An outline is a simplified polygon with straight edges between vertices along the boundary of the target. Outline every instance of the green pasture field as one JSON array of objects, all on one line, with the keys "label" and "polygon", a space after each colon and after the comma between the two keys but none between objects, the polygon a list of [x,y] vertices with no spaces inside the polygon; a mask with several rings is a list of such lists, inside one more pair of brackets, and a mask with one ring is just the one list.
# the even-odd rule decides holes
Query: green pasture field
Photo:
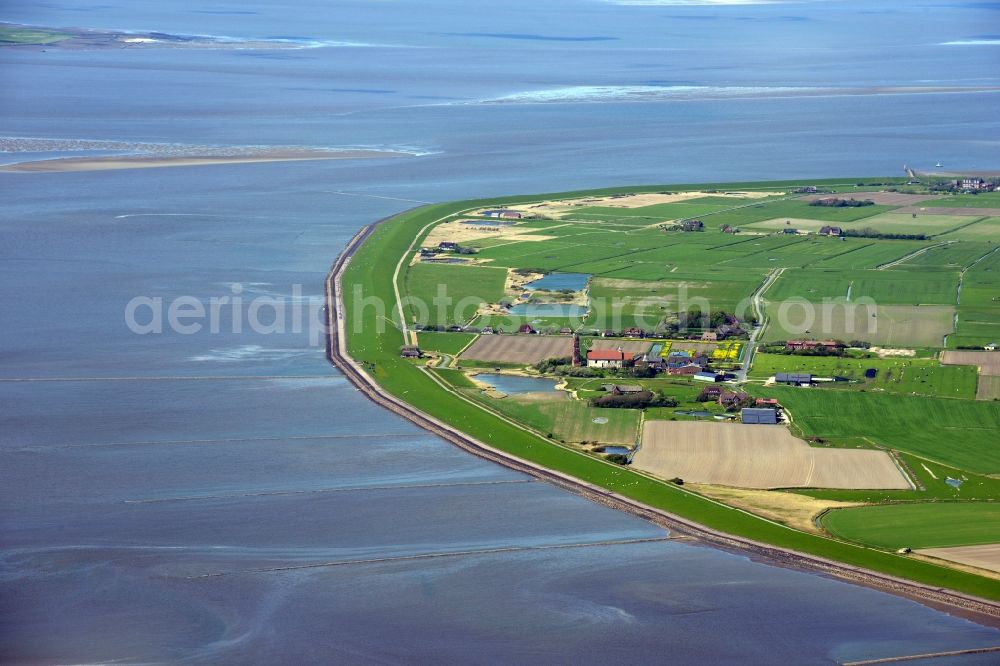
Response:
[{"label": "green pasture field", "polygon": [[737,312],[741,303],[748,309],[748,299],[764,278],[752,274],[737,280],[677,280],[643,281],[609,278],[595,278],[591,280],[590,293],[591,312],[584,322],[586,326],[601,329],[611,328],[615,330],[636,326],[649,330],[655,327],[666,315],[683,310],[706,308],[710,311]]},{"label": "green pasture field", "polygon": [[1000,474],[1000,446],[996,446],[996,433],[1000,431],[1000,403],[894,394],[889,392],[824,390],[819,388],[755,387],[753,392],[778,399],[793,415],[793,428],[804,437],[816,436],[830,440],[862,439],[874,444],[911,453],[962,469],[984,474]]},{"label": "green pasture field", "polygon": [[[851,382],[837,382],[825,384],[817,390],[849,389],[854,390],[882,390],[890,392],[955,398],[972,399],[976,397],[977,373],[973,366],[943,366],[937,360],[909,358],[865,358],[805,356],[759,353],[754,356],[750,378],[766,379],[780,372],[806,372],[818,377],[847,377]],[[871,367],[879,371],[874,379],[867,379],[864,372]]]},{"label": "green pasture field", "polygon": [[870,228],[882,233],[907,234],[924,234],[928,236],[937,236],[974,221],[967,216],[943,215],[923,215],[918,213],[916,217],[907,213],[884,213],[879,215],[844,225],[846,229],[865,229]]},{"label": "green pasture field", "polygon": [[953,349],[962,346],[980,346],[1000,342],[1000,311],[995,309],[989,310],[960,308],[956,333],[948,337],[948,347]]},{"label": "green pasture field", "polygon": [[455,389],[468,389],[479,390],[478,385],[473,382],[465,372],[455,369],[436,369],[432,371],[434,375]]},{"label": "green pasture field", "polygon": [[769,323],[763,334],[763,342],[803,338],[830,338],[848,341],[858,340],[881,346],[910,347],[941,347],[945,335],[953,332],[954,307],[942,305],[907,306],[903,305],[870,305],[863,303],[832,302],[815,305],[796,300],[774,301],[769,299],[765,307]]},{"label": "green pasture field", "polygon": [[958,281],[958,272],[926,272],[887,270],[837,270],[809,268],[786,270],[767,292],[767,300],[778,301],[795,298],[818,302],[828,299],[846,299],[849,291],[852,303],[867,297],[879,304],[918,305],[923,304],[951,305],[955,304]]},{"label": "green pasture field", "polygon": [[[897,206],[876,205],[853,208],[847,207],[840,208],[820,206],[812,206],[804,199],[786,199],[763,202],[739,209],[707,215],[702,220],[707,228],[727,224],[740,227],[772,219],[792,219],[817,220],[829,223],[840,223],[853,222],[891,211]],[[846,193],[844,198],[864,199],[864,192],[860,193]]]},{"label": "green pasture field", "polygon": [[893,549],[908,547],[916,549],[997,543],[1000,539],[1000,503],[935,502],[849,508],[830,511],[820,520],[823,527],[840,538],[880,548]]},{"label": "green pasture field", "polygon": [[[362,307],[361,297],[387,302],[392,317],[393,292],[392,277],[397,263],[424,225],[452,213],[475,206],[513,205],[562,197],[593,196],[642,191],[662,191],[664,186],[652,186],[479,201],[468,201],[429,206],[404,213],[377,227],[356,253],[343,280],[344,315],[347,321],[348,349],[352,357],[363,364],[385,391],[409,402],[414,408],[444,421],[488,445],[534,463],[701,523],[711,528],[937,586],[941,586],[993,599],[1000,599],[1000,582],[940,565],[873,550],[796,531],[699,496],[681,487],[640,475],[618,466],[577,452],[530,433],[464,400],[457,394],[442,387],[425,370],[397,356],[404,337],[396,328],[384,326],[385,311],[375,307]],[[786,191],[805,185],[828,186],[848,184],[841,179],[828,181],[720,184],[711,187],[732,189],[773,187]]]},{"label": "green pasture field", "polygon": [[920,203],[921,207],[944,207],[995,208],[1000,209],[1000,192],[986,192],[973,195],[969,194],[947,195]]},{"label": "green pasture field", "polygon": [[[514,394],[501,399],[484,397],[480,398],[488,407],[511,417],[545,435],[551,434],[558,440],[569,442],[595,441],[605,444],[634,445],[638,439],[639,411],[628,409],[605,409],[591,407],[585,402],[566,398],[564,393],[553,398],[521,397]],[[593,422],[595,418],[606,418],[609,422],[601,424]]]},{"label": "green pasture field", "polygon": [[849,238],[843,238],[839,241],[846,250],[840,254],[825,258],[811,265],[811,267],[826,269],[873,269],[902,258],[930,244],[920,241],[909,241],[891,240],[879,241],[871,239]]},{"label": "green pasture field", "polygon": [[984,345],[1000,341],[1000,248],[997,248],[965,271],[958,311],[957,333],[949,337],[947,346],[952,347],[960,345]]},{"label": "green pasture field", "polygon": [[428,332],[418,332],[418,342],[421,350],[428,351],[434,351],[450,355],[455,355],[463,349],[477,337],[477,334],[452,332]]},{"label": "green pasture field", "polygon": [[941,245],[939,240],[938,244],[931,244],[927,251],[909,258],[905,261],[888,269],[895,271],[905,270],[924,271],[931,269],[959,270],[969,266],[992,250],[992,245],[986,242],[964,241],[949,242],[945,245]]},{"label": "green pasture field", "polygon": [[986,218],[977,218],[976,222],[947,233],[941,236],[941,240],[949,240],[953,239],[962,240],[987,241],[1000,239],[1000,217],[990,217]]},{"label": "green pasture field", "polygon": [[[495,303],[503,298],[506,271],[498,268],[449,264],[435,264],[417,263],[406,270],[406,292],[417,303],[424,303],[427,309],[424,313],[415,304],[408,309],[421,323],[442,325],[461,324],[471,319],[481,303]],[[442,290],[451,300],[451,305],[439,307],[435,300]]]},{"label": "green pasture field", "polygon": [[964,277],[960,305],[964,307],[971,307],[988,309],[993,308],[1000,308],[1000,246],[973,266],[967,269]]}]

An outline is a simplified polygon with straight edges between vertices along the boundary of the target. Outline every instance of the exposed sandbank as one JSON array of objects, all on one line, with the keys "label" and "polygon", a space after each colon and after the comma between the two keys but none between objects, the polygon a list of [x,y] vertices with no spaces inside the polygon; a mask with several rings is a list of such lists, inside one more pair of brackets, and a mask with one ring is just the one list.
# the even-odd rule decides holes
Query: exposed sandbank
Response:
[{"label": "exposed sandbank", "polygon": [[158,156],[157,155],[80,157],[61,158],[14,163],[0,166],[0,172],[70,172],[211,165],[314,160],[365,159],[411,157],[409,153],[389,151],[361,150],[328,151],[314,150],[286,150],[263,152],[258,154],[220,155]]}]

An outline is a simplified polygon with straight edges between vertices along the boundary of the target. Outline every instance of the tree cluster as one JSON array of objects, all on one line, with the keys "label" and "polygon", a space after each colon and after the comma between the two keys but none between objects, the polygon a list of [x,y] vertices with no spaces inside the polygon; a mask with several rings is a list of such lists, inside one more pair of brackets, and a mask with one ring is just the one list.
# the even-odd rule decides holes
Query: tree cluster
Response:
[{"label": "tree cluster", "polygon": [[878,239],[893,240],[928,240],[927,234],[912,234],[890,233],[880,232],[871,228],[864,228],[862,229],[842,229],[842,235],[848,237],[854,237]]},{"label": "tree cluster", "polygon": [[847,199],[843,199],[834,197],[813,200],[809,204],[810,206],[831,207],[839,208],[850,207],[850,208],[871,206],[875,204],[873,200],[858,200],[853,198]]},{"label": "tree cluster", "polygon": [[622,408],[641,409],[649,407],[676,407],[678,403],[675,398],[650,391],[640,391],[642,392],[617,395],[612,394],[591,398],[590,405],[594,407],[605,408]]}]

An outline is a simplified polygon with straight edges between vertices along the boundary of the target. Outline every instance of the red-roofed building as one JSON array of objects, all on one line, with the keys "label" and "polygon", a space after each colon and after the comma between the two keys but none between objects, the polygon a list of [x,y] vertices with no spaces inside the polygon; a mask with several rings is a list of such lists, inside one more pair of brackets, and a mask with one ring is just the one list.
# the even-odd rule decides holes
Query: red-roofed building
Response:
[{"label": "red-roofed building", "polygon": [[622,351],[621,349],[593,349],[587,352],[587,367],[612,368],[622,368],[633,364],[635,354]]}]

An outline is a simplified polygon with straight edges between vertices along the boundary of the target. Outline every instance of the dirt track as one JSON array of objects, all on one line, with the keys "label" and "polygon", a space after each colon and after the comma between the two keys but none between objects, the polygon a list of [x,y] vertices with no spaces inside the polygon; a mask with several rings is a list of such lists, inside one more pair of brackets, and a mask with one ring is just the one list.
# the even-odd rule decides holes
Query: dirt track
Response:
[{"label": "dirt track", "polygon": [[385,392],[347,353],[340,283],[343,273],[356,250],[382,220],[361,230],[347,245],[331,268],[326,281],[327,334],[326,339],[328,360],[360,391],[373,401],[428,431],[477,456],[546,481],[599,503],[645,519],[680,535],[687,535],[705,544],[762,559],[771,564],[821,573],[921,601],[930,605],[957,610],[981,622],[1000,627],[1000,603],[883,574],[716,531],[662,510],[652,508],[631,499],[555,471],[549,470],[492,448],[425,414]]}]

